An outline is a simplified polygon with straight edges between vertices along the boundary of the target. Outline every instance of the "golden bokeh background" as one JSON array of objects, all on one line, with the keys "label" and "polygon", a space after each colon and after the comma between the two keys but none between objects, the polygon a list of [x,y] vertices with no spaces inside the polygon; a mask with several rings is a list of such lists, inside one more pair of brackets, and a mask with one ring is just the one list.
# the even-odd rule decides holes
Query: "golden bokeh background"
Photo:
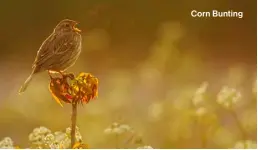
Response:
[{"label": "golden bokeh background", "polygon": [[[15,144],[24,147],[28,146],[28,135],[35,127],[44,126],[54,131],[65,129],[70,125],[70,106],[66,104],[63,109],[54,101],[48,90],[49,79],[47,73],[41,73],[36,75],[25,93],[18,96],[18,90],[31,71],[31,65],[38,49],[42,42],[52,31],[55,25],[64,18],[69,18],[80,22],[79,28],[83,31],[83,51],[78,61],[69,71],[76,73],[85,72],[93,73],[99,80],[99,98],[80,108],[78,114],[78,124],[85,143],[89,144],[91,148],[114,148],[113,139],[103,133],[104,129],[114,122],[123,122],[134,128],[142,137],[145,143],[155,148],[232,148],[239,140],[251,140],[256,141],[256,92],[252,92],[256,79],[256,1],[212,0],[208,1],[202,0],[193,1],[189,0],[132,0],[128,1],[116,0],[52,0],[39,1],[27,0],[19,1],[11,0],[0,2],[0,43],[1,47],[0,54],[0,139],[9,136],[14,140]],[[216,95],[225,84],[241,92],[242,97],[233,110],[238,116],[240,122],[244,129],[245,137],[231,113],[216,103]],[[197,117],[193,116],[194,109],[191,104],[196,91],[204,81],[209,83],[205,99],[205,107],[209,112],[203,124],[196,123]],[[192,18],[190,12],[194,9],[201,11],[210,11],[214,9],[225,11],[231,10],[244,12],[244,18]],[[207,136],[204,144],[202,136],[204,131]],[[133,144],[129,147],[136,148]]]}]

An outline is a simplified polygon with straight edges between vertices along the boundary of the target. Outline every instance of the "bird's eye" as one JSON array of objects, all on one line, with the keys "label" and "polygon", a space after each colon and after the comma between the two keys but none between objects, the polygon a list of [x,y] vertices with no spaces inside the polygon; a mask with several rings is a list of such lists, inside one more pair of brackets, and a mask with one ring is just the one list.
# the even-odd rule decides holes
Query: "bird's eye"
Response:
[{"label": "bird's eye", "polygon": [[65,24],[65,27],[69,27],[69,24]]}]

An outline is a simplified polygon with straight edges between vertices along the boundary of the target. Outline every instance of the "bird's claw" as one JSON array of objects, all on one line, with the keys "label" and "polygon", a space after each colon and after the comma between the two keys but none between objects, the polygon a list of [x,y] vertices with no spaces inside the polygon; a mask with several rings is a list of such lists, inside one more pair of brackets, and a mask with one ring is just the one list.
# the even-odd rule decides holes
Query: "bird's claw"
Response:
[{"label": "bird's claw", "polygon": [[75,78],[74,74],[70,73],[63,73],[63,78],[68,78],[72,80]]}]

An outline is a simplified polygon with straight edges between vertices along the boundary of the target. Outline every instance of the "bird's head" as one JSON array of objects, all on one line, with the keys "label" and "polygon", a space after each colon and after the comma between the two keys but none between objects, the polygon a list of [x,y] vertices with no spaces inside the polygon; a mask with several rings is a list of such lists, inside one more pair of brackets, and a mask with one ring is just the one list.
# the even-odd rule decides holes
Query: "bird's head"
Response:
[{"label": "bird's head", "polygon": [[65,20],[60,21],[57,25],[54,30],[54,32],[71,32],[71,31],[76,32],[80,32],[82,31],[75,26],[79,23],[73,20],[67,19],[63,19]]}]

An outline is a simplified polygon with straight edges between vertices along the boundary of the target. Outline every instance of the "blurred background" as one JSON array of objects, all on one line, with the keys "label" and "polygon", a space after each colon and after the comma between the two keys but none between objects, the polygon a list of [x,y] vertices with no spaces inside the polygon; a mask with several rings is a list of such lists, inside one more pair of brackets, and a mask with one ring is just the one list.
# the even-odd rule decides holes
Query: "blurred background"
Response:
[{"label": "blurred background", "polygon": [[[89,144],[91,148],[114,148],[111,137],[103,133],[104,129],[114,122],[126,123],[135,129],[142,137],[145,143],[155,148],[226,148],[233,147],[238,140],[256,140],[256,89],[252,91],[256,86],[256,10],[256,1],[212,0],[208,1],[204,0],[132,0],[128,1],[116,0],[54,0],[39,1],[27,0],[19,1],[9,0],[0,2],[0,43],[1,47],[0,54],[0,138],[11,137],[17,145],[24,147],[28,146],[28,135],[35,127],[44,126],[54,131],[62,130],[70,125],[70,105],[65,105],[63,109],[54,101],[48,90],[49,77],[46,72],[36,75],[25,93],[18,96],[18,90],[30,73],[32,63],[41,44],[60,20],[67,18],[79,21],[79,27],[82,31],[83,41],[83,52],[75,65],[68,70],[76,74],[83,72],[93,73],[99,80],[99,98],[78,109],[78,124],[85,143]],[[242,98],[234,107],[234,111],[244,129],[240,129],[233,114],[216,103],[217,95],[224,84],[241,92]],[[200,128],[192,113],[195,109],[191,104],[197,89],[204,82],[209,83],[206,93],[206,103],[209,113],[206,123]],[[190,14],[193,9],[201,11],[210,11],[214,9],[225,11],[231,10],[244,12],[244,18],[192,18]],[[201,136],[204,130],[207,135],[205,145]],[[209,127],[214,127],[211,133]]]}]

